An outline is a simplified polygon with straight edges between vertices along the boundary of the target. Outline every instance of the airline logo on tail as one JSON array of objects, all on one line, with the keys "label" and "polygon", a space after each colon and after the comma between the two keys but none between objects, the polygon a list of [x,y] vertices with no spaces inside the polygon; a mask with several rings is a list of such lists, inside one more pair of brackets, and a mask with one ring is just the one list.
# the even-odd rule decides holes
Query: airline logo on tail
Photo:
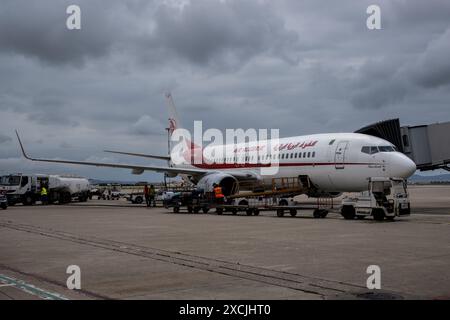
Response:
[{"label": "airline logo on tail", "polygon": [[177,126],[176,120],[172,118],[170,118],[168,119],[169,123],[169,134],[172,135],[175,130],[176,130]]}]

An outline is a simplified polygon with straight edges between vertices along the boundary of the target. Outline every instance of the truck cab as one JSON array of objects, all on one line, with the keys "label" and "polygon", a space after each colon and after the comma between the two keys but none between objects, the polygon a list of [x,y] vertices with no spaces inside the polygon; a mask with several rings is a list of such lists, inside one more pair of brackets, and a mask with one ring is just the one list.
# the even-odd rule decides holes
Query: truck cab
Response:
[{"label": "truck cab", "polygon": [[17,203],[22,203],[25,205],[30,205],[34,204],[39,197],[40,192],[43,185],[48,185],[48,177],[43,175],[32,175],[13,174],[0,177],[0,191],[4,192],[7,198],[10,205],[13,205]]},{"label": "truck cab", "polygon": [[397,217],[408,215],[410,214],[410,204],[406,181],[401,178],[387,178],[383,177],[377,178],[369,178],[368,185],[368,190],[361,193],[360,195],[351,197],[343,197],[341,213],[345,219],[353,219],[355,218],[362,219],[368,216],[372,216],[374,220],[381,221],[384,219],[393,220]]},{"label": "truck cab", "polygon": [[74,178],[55,175],[37,174],[13,174],[0,177],[0,191],[6,195],[9,205],[14,205],[21,202],[25,205],[32,205],[41,199],[41,191],[43,186],[47,187],[48,197],[48,202],[53,204],[56,200],[60,204],[69,203],[73,197],[77,197],[80,202],[86,201],[89,195],[90,186],[88,180],[83,178]]}]

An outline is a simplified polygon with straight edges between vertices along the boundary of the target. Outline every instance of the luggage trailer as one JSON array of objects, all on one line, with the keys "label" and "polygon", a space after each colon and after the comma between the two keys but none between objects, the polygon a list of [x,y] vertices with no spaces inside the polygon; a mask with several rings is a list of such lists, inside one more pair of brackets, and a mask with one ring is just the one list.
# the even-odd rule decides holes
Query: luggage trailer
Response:
[{"label": "luggage trailer", "polygon": [[[172,202],[165,205],[166,208],[172,208],[174,213],[184,212],[193,213],[197,213],[201,212],[206,213],[213,209],[219,216],[226,212],[236,215],[240,212],[244,212],[248,216],[252,215],[257,216],[263,211],[275,211],[278,217],[282,217],[288,214],[293,217],[297,215],[299,211],[313,211],[313,218],[325,218],[330,211],[336,208],[332,197],[318,197],[314,203],[299,203],[293,200],[294,196],[307,192],[310,185],[309,178],[306,183],[301,183],[299,179],[293,178],[277,178],[281,180],[281,184],[273,181],[271,190],[254,192],[249,192],[241,193],[227,197],[225,203],[217,203],[213,193],[195,194],[195,192],[182,194],[179,198]],[[261,188],[260,184],[259,186],[255,187]]]}]

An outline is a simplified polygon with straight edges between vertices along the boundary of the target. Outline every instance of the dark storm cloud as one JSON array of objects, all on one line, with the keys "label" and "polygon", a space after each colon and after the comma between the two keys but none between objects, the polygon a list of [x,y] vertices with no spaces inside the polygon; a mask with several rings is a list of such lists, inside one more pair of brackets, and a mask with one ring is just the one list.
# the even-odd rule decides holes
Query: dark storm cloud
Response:
[{"label": "dark storm cloud", "polygon": [[1,144],[12,141],[11,137],[8,136],[3,134],[0,134],[0,144]]},{"label": "dark storm cloud", "polygon": [[[368,109],[375,109],[395,106],[400,104],[408,97],[413,97],[424,91],[448,85],[450,80],[450,61],[446,58],[450,52],[450,19],[450,2],[434,1],[380,1],[382,24],[382,30],[372,31],[362,28],[356,29],[352,27],[352,37],[345,36],[343,40],[347,46],[340,52],[348,54],[347,61],[354,60],[362,61],[348,70],[348,80],[345,85],[349,93],[349,99],[355,108]],[[342,6],[335,19],[341,20],[349,10],[341,10],[347,7],[349,1],[341,1]],[[369,5],[371,1],[361,1],[363,7]],[[353,18],[352,23],[359,20]]]},{"label": "dark storm cloud", "polygon": [[431,39],[423,51],[416,54],[407,54],[394,57],[390,56],[384,57],[379,61],[370,60],[359,70],[355,92],[352,98],[352,102],[355,107],[370,108],[379,108],[395,104],[401,101],[409,94],[413,94],[424,89],[432,89],[450,85],[450,59],[447,58],[450,53],[450,27],[443,33],[438,35]]},{"label": "dark storm cloud", "polygon": [[31,99],[32,110],[28,115],[28,119],[44,125],[65,125],[74,126],[78,124],[75,120],[67,115],[69,115],[68,108],[70,108],[70,104],[67,95],[51,91],[42,91]]},{"label": "dark storm cloud", "polygon": [[[163,95],[172,90],[183,124],[190,129],[194,120],[203,120],[204,128],[279,128],[281,136],[326,132],[349,131],[385,118],[399,117],[405,125],[449,120],[450,82],[450,2],[434,0],[378,0],[382,16],[382,30],[371,31],[366,28],[366,8],[375,2],[371,0],[302,0],[225,0],[157,0],[60,0],[2,0],[0,13],[0,171],[14,171],[71,172],[83,175],[129,179],[146,179],[153,176],[133,177],[128,171],[80,167],[46,166],[19,160],[20,152],[13,131],[18,128],[31,154],[39,156],[146,163],[146,159],[120,158],[105,158],[102,149],[117,149],[146,153],[165,154],[167,113]],[[82,29],[77,31],[66,30],[66,8],[70,3],[81,6]]]},{"label": "dark storm cloud", "polygon": [[[84,1],[80,0],[70,1],[52,1],[3,0],[0,12],[0,51],[15,54],[20,54],[37,58],[42,61],[51,64],[68,64],[81,65],[87,58],[106,56],[116,39],[116,35],[120,37],[120,29],[114,21],[114,10],[120,11],[121,7],[118,1],[106,1],[94,0]],[[89,32],[69,31],[66,27],[66,8],[73,3],[82,6],[82,27]]]},{"label": "dark storm cloud", "polygon": [[[299,59],[293,50],[298,44],[297,32],[286,29],[283,19],[275,14],[271,4],[257,1],[241,1],[197,0],[182,8],[168,5],[163,2],[123,1],[78,0],[74,1],[39,1],[5,0],[0,11],[0,51],[21,54],[37,58],[45,63],[82,65],[88,58],[99,58],[109,55],[112,51],[132,53],[144,60],[165,59],[171,56],[180,57],[199,65],[212,65],[228,67],[239,66],[255,55],[266,53],[280,58],[290,63],[296,63]],[[66,7],[72,3],[81,6],[81,30],[69,31],[66,27]],[[146,11],[147,17],[141,14]]]},{"label": "dark storm cloud", "polygon": [[415,81],[420,85],[427,88],[431,88],[443,86],[450,84],[450,27],[447,31],[436,39],[431,41],[424,53],[418,58],[417,64],[413,69],[412,73]]},{"label": "dark storm cloud", "polygon": [[175,54],[195,64],[202,65],[215,65],[231,67],[245,63],[250,58],[263,52],[280,58],[289,63],[296,63],[298,59],[294,50],[299,44],[298,34],[294,31],[286,28],[283,19],[275,14],[272,4],[253,1],[239,1],[199,0],[181,9],[165,6],[160,6],[155,16],[154,45],[165,51]]}]

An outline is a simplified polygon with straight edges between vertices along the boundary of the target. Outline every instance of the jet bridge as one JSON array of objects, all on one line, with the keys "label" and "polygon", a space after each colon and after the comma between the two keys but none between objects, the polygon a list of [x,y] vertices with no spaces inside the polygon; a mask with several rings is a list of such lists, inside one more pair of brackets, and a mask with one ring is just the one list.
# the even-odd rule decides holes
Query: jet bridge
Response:
[{"label": "jet bridge", "polygon": [[412,159],[417,164],[417,169],[423,171],[439,169],[444,169],[450,172],[450,122],[436,123],[427,125],[409,126],[400,126],[399,118],[383,121],[362,128],[354,132],[375,136],[389,141],[395,145],[397,149]]}]

